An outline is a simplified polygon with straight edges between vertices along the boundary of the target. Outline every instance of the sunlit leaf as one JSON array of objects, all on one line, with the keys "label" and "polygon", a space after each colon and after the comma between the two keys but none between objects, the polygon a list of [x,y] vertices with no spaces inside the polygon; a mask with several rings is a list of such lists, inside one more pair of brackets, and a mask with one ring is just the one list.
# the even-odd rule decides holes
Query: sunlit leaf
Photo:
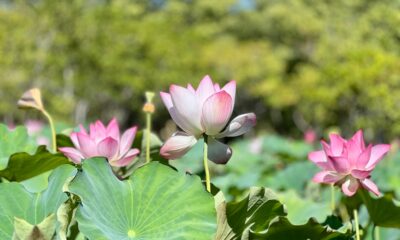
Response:
[{"label": "sunlit leaf", "polygon": [[300,197],[295,191],[291,190],[291,191],[282,192],[278,193],[278,199],[286,206],[288,213],[287,217],[292,224],[303,224],[307,222],[311,217],[315,218],[319,222],[323,222],[331,213],[329,202],[316,202],[310,199]]},{"label": "sunlit leaf", "polygon": [[16,127],[14,130],[10,130],[6,125],[0,124],[0,170],[4,169],[7,165],[10,155],[17,152],[26,152],[30,154],[33,154],[36,148],[36,145],[33,139],[28,136],[26,128],[21,126]]},{"label": "sunlit leaf", "polygon": [[283,205],[276,199],[276,195],[271,190],[263,188],[251,188],[248,196],[238,202],[226,203],[222,198],[221,194],[216,196],[217,200],[218,220],[219,222],[217,235],[217,239],[248,239],[250,231],[260,231],[267,228],[271,220],[278,216],[285,216],[286,214]]},{"label": "sunlit leaf", "polygon": [[177,172],[168,167],[156,162],[152,162],[136,170],[129,180],[121,181],[116,178],[105,160],[100,158],[95,158],[83,161],[82,170],[69,185],[69,191],[79,196],[82,202],[77,213],[77,218],[81,232],[91,239],[130,239],[134,238],[145,239],[210,239],[216,234],[216,215],[212,196],[206,192],[198,177],[185,175]]},{"label": "sunlit leaf", "polygon": [[68,165],[64,165],[54,170],[52,174],[50,175],[48,188],[42,192],[38,193],[31,193],[24,188],[22,184],[14,182],[4,183],[0,183],[0,239],[11,239],[14,231],[14,217],[22,219],[32,225],[36,225],[42,222],[47,217],[52,214],[55,214],[59,206],[67,199],[67,195],[62,190],[62,188],[66,179],[75,173],[75,167]]}]

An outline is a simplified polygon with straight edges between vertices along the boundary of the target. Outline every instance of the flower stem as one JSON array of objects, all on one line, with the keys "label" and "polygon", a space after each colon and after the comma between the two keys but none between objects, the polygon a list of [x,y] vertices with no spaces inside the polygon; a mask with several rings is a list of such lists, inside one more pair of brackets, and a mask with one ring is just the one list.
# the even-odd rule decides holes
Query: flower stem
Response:
[{"label": "flower stem", "polygon": [[376,240],[380,240],[380,234],[379,227],[375,225],[374,224],[373,231],[373,239]]},{"label": "flower stem", "polygon": [[331,206],[332,214],[335,210],[335,191],[334,184],[331,184]]},{"label": "flower stem", "polygon": [[42,112],[48,120],[51,130],[52,140],[52,148],[53,152],[56,152],[57,151],[56,138],[56,133],[54,123],[52,118],[50,114],[45,110],[42,111]]},{"label": "flower stem", "polygon": [[151,113],[146,113],[146,163],[149,163],[150,161],[150,154],[151,134]]},{"label": "flower stem", "polygon": [[143,111],[145,112],[146,116],[146,137],[145,135],[146,141],[146,163],[149,163],[151,159],[150,158],[150,154],[151,134],[151,116],[154,112],[155,111],[155,107],[153,103],[152,104],[152,100],[155,94],[152,92],[145,92],[146,102],[143,107]]},{"label": "flower stem", "polygon": [[356,240],[360,240],[360,233],[359,226],[358,217],[358,213],[357,209],[354,209],[353,212],[355,224],[356,234]]},{"label": "flower stem", "polygon": [[208,192],[211,192],[210,175],[209,169],[208,166],[208,136],[204,135],[204,140],[203,157],[203,161],[205,173],[206,183],[206,188]]}]

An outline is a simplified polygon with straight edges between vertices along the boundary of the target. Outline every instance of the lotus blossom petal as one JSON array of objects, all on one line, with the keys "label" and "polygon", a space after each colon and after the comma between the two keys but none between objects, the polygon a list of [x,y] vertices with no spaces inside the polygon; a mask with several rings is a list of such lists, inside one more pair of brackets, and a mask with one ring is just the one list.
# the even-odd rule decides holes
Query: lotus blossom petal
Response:
[{"label": "lotus blossom petal", "polygon": [[363,134],[362,130],[358,130],[351,139],[352,140],[353,140],[358,148],[362,151],[365,149],[365,146]]},{"label": "lotus blossom petal", "polygon": [[190,83],[189,85],[188,83],[187,88],[191,93],[195,95],[196,93],[196,91]]},{"label": "lotus blossom petal", "polygon": [[135,158],[140,152],[138,149],[130,149],[125,156],[120,159],[110,161],[110,165],[117,167],[123,167],[128,165],[132,163],[132,162]]},{"label": "lotus blossom petal", "polygon": [[224,91],[215,94],[209,97],[205,102],[203,106],[202,119],[202,125],[205,130],[206,134],[212,136],[218,134],[226,125],[232,113],[233,108],[232,107],[232,99],[230,95]]},{"label": "lotus blossom petal", "polygon": [[327,170],[332,170],[332,166],[330,162],[328,162],[328,158],[326,156],[325,152],[321,150],[322,151],[317,151],[311,152],[308,154],[308,158],[314,163],[322,169]]},{"label": "lotus blossom petal", "polygon": [[335,183],[343,178],[343,176],[335,172],[329,171],[323,171],[318,173],[313,177],[313,181],[319,183]]},{"label": "lotus blossom petal", "polygon": [[77,139],[77,134],[76,132],[72,132],[70,135],[70,138],[75,147],[77,148],[81,147],[79,145],[78,137]]},{"label": "lotus blossom petal", "polygon": [[83,134],[89,136],[86,130],[81,123],[79,126],[80,131],[78,132],[81,134]]},{"label": "lotus blossom petal", "polygon": [[197,89],[196,94],[198,101],[201,107],[205,101],[211,96],[215,93],[214,85],[213,84],[211,79],[207,74],[201,81]]},{"label": "lotus blossom petal", "polygon": [[79,164],[80,164],[82,159],[84,159],[84,157],[77,149],[70,147],[62,147],[58,149],[66,156],[71,159],[74,163]]},{"label": "lotus blossom petal", "polygon": [[194,95],[187,89],[173,84],[170,88],[170,93],[173,105],[175,110],[175,114],[179,121],[185,123],[187,130],[191,133],[195,135],[202,133],[201,119],[201,115],[199,103],[195,95]]},{"label": "lotus blossom petal", "polygon": [[130,148],[131,148],[137,131],[137,127],[132,127],[124,132],[121,138],[120,143],[120,153],[121,155],[125,155]]},{"label": "lotus blossom petal", "polygon": [[96,122],[89,125],[90,138],[94,139],[95,140],[100,140],[106,137],[107,136],[106,132],[106,128],[102,122],[100,121],[96,121]]},{"label": "lotus blossom petal", "polygon": [[355,194],[359,187],[359,183],[356,179],[352,178],[348,178],[342,185],[342,190],[345,195],[349,196],[353,196]]},{"label": "lotus blossom petal", "polygon": [[118,123],[116,119],[114,118],[113,118],[108,125],[106,131],[107,136],[109,136],[115,139],[119,139],[120,135],[120,133]]},{"label": "lotus blossom petal", "polygon": [[323,140],[321,140],[321,144],[323,148],[323,149],[327,156],[334,156],[334,155],[331,150],[331,146]]},{"label": "lotus blossom petal", "polygon": [[381,160],[382,160],[385,155],[390,151],[391,146],[388,144],[380,144],[373,146],[371,150],[371,156],[369,161],[366,165],[365,168],[368,169],[374,168],[377,163]]},{"label": "lotus blossom petal", "polygon": [[360,179],[364,179],[370,176],[371,172],[370,171],[360,170],[355,170],[357,169],[351,171],[351,175],[355,178]]},{"label": "lotus blossom petal", "polygon": [[359,143],[352,139],[350,139],[347,144],[347,152],[348,156],[347,157],[349,165],[354,166],[358,165],[357,164],[358,159],[361,153],[362,153],[362,149],[359,147]]},{"label": "lotus blossom petal", "polygon": [[329,157],[331,161],[332,165],[337,172],[339,173],[346,174],[346,173],[348,174],[350,170],[350,166],[348,161],[349,160],[344,157]]},{"label": "lotus blossom petal", "polygon": [[98,156],[97,151],[97,147],[95,141],[90,138],[89,136],[82,134],[78,133],[77,136],[80,148],[81,151],[83,156],[86,158],[95,157],[93,156]]},{"label": "lotus blossom petal", "polygon": [[356,159],[356,164],[357,168],[362,169],[364,169],[368,162],[369,162],[371,155],[372,149],[372,145],[370,144],[358,157],[357,161]]},{"label": "lotus blossom petal", "polygon": [[176,159],[181,157],[190,150],[197,141],[197,139],[192,135],[190,135],[184,132],[177,132],[176,134],[168,139],[161,148],[160,151],[160,155],[168,159]]},{"label": "lotus blossom petal", "polygon": [[217,92],[221,91],[220,85],[217,83],[216,84],[215,82],[214,87],[215,92]]},{"label": "lotus blossom petal", "polygon": [[373,193],[377,196],[380,196],[381,194],[378,188],[374,182],[368,178],[364,178],[366,179],[361,180],[361,185],[369,191]]},{"label": "lotus blossom petal", "polygon": [[225,164],[228,162],[232,155],[232,150],[229,146],[222,143],[218,141],[211,137],[209,138],[208,139],[208,156],[209,160],[210,160],[217,164]]},{"label": "lotus blossom petal", "polygon": [[234,137],[239,136],[247,132],[256,125],[256,115],[253,113],[246,113],[248,114],[243,114],[238,116],[232,120],[225,130],[221,133],[215,136],[216,138],[229,137]]},{"label": "lotus blossom petal", "polygon": [[236,81],[232,80],[223,87],[222,90],[225,91],[231,96],[233,104],[234,106],[236,94]]},{"label": "lotus blossom petal", "polygon": [[111,137],[108,137],[99,142],[99,143],[97,146],[97,151],[99,155],[100,156],[104,156],[109,159],[112,159],[118,152],[118,141],[117,141]]},{"label": "lotus blossom petal", "polygon": [[342,154],[345,141],[337,134],[330,134],[331,147],[330,149],[332,153],[333,156],[340,156]]},{"label": "lotus blossom petal", "polygon": [[186,132],[194,134],[196,131],[197,133],[197,129],[193,129],[191,125],[184,121],[186,120],[182,119],[176,111],[175,107],[173,105],[172,99],[170,94],[162,92],[161,91],[160,95],[171,116],[174,121],[180,128]]}]

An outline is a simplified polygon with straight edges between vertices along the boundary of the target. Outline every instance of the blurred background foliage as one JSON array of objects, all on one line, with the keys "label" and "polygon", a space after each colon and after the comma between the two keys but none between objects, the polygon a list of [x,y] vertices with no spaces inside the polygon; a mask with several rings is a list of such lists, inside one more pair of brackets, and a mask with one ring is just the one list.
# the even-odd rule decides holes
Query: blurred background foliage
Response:
[{"label": "blurred background foliage", "polygon": [[[304,0],[185,0],[113,0],[61,0],[1,0],[0,8],[0,116],[6,122],[20,122],[26,117],[16,109],[15,102],[24,90],[34,86],[42,88],[47,106],[57,119],[66,121],[72,124],[98,119],[109,120],[113,115],[126,125],[144,122],[141,110],[146,90],[156,91],[167,90],[171,83],[183,84],[196,83],[206,74],[210,74],[214,80],[223,83],[231,79],[238,80],[237,112],[255,111],[259,119],[258,128],[273,130],[282,134],[300,135],[311,128],[320,133],[325,129],[335,127],[351,133],[358,128],[365,128],[369,138],[390,139],[400,134],[400,0],[348,0],[326,1]],[[158,99],[158,110],[155,116],[155,127],[161,130],[169,116]]]}]

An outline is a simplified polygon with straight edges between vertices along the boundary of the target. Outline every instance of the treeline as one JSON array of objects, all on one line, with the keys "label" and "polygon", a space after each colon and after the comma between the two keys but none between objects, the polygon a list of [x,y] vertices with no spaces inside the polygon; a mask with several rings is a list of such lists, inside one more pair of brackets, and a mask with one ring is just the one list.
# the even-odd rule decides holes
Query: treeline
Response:
[{"label": "treeline", "polygon": [[[167,88],[168,84],[200,81],[204,74],[210,74],[215,81],[224,82],[234,78],[238,81],[239,98],[237,111],[253,109],[259,116],[259,127],[268,127],[282,133],[300,133],[311,127],[318,131],[332,127],[339,127],[343,130],[352,132],[357,128],[366,128],[366,135],[389,138],[400,135],[400,0],[360,0],[319,1],[315,0],[241,0],[168,0],[139,1],[123,0],[76,0],[64,1],[42,0],[18,0],[0,2],[0,116],[6,121],[19,121],[24,117],[15,108],[15,101],[23,91],[33,86],[41,87],[50,111],[59,118],[66,117],[71,123],[99,118],[106,120],[115,115],[126,124],[142,121],[141,109],[145,90],[159,91]],[[168,116],[160,104],[155,124],[160,129]]]}]

